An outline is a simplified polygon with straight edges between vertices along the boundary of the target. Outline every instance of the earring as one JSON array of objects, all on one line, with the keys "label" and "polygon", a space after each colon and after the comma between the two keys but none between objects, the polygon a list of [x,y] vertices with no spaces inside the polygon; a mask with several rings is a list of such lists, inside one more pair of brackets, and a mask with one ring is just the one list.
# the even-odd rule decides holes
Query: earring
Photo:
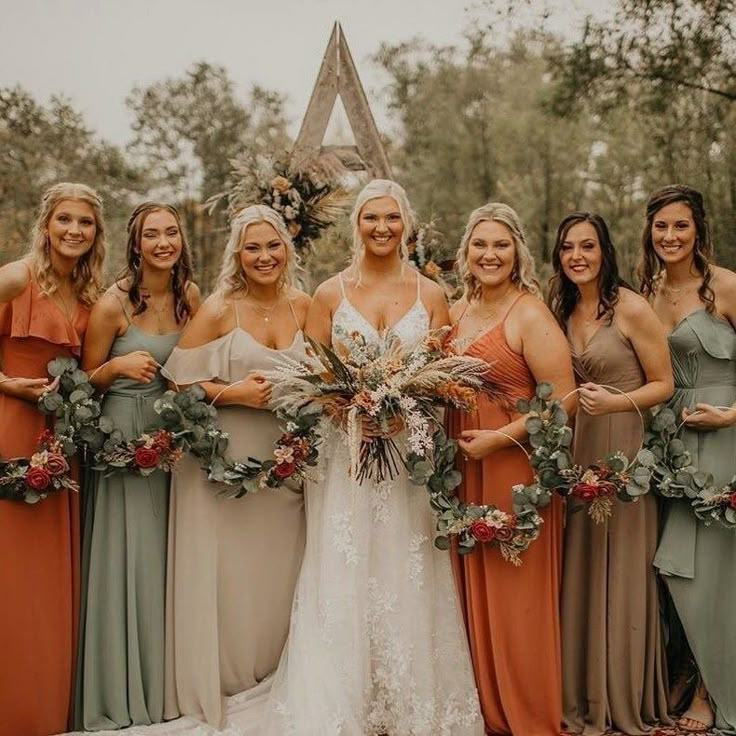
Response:
[{"label": "earring", "polygon": [[132,266],[134,270],[138,270],[140,268],[142,260],[140,251],[134,251],[131,260]]}]

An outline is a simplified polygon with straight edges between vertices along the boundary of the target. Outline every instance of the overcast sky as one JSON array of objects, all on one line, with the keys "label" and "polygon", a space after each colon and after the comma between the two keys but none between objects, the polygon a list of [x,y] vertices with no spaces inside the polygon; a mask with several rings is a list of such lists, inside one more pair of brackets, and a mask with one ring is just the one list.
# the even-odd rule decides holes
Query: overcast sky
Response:
[{"label": "overcast sky", "polygon": [[[0,86],[21,85],[44,103],[52,93],[66,95],[94,130],[112,142],[123,144],[130,138],[130,117],[123,100],[133,87],[180,75],[197,60],[224,65],[243,98],[254,83],[287,95],[291,132],[295,134],[305,110],[334,20],[340,21],[376,117],[385,125],[385,112],[377,95],[385,81],[371,58],[382,42],[397,43],[418,36],[437,44],[461,43],[463,30],[477,18],[490,19],[482,0],[0,0]],[[573,37],[585,12],[599,13],[610,4],[607,0],[548,0],[555,8],[549,27]]]}]

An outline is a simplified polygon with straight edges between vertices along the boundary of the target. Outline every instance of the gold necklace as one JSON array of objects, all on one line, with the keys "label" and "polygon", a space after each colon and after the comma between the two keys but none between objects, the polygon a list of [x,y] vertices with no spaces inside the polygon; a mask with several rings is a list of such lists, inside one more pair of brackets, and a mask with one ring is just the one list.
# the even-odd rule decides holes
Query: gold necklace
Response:
[{"label": "gold necklace", "polygon": [[272,314],[282,301],[280,297],[269,307],[267,307],[254,301],[252,302],[246,302],[246,305],[249,306],[261,315],[262,319],[267,323],[269,322]]},{"label": "gold necklace", "polygon": [[72,325],[76,314],[76,304],[69,309],[67,302],[60,290],[57,289],[54,297],[52,297],[54,301],[60,309],[67,321]]}]

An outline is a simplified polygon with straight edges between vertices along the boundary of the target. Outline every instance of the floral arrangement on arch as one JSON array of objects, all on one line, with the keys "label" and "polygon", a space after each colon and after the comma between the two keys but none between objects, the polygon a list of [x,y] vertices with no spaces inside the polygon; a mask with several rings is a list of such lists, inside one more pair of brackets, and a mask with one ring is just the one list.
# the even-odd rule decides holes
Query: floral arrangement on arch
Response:
[{"label": "floral arrangement on arch", "polygon": [[454,270],[454,259],[447,256],[443,235],[438,229],[433,218],[427,222],[418,224],[407,244],[411,263],[424,275],[440,283],[447,290],[452,291],[453,287],[450,283]]},{"label": "floral arrangement on arch", "polygon": [[[277,405],[290,415],[309,406],[331,418],[346,431],[351,462],[351,473],[358,482],[369,479],[379,482],[395,478],[407,461],[407,454],[423,458],[430,457],[434,450],[434,434],[440,423],[437,411],[442,405],[472,410],[478,390],[494,394],[494,387],[485,379],[489,364],[479,359],[454,354],[449,343],[449,327],[429,333],[414,346],[406,346],[389,329],[380,341],[371,342],[358,332],[340,335],[334,350],[309,339],[309,357],[306,362],[292,361],[267,373],[266,377],[280,387]],[[399,430],[405,430],[406,451],[393,439]],[[366,434],[366,425],[372,429]]]},{"label": "floral arrangement on arch", "polygon": [[281,215],[293,240],[297,252],[301,255],[307,254],[315,240],[328,228],[347,212],[352,202],[351,192],[339,182],[344,170],[335,155],[326,154],[313,161],[296,164],[286,158],[274,159],[252,154],[248,154],[232,161],[232,169],[227,190],[212,197],[206,202],[212,212],[220,201],[226,200],[229,213],[233,215],[247,206],[261,204],[269,206]]}]

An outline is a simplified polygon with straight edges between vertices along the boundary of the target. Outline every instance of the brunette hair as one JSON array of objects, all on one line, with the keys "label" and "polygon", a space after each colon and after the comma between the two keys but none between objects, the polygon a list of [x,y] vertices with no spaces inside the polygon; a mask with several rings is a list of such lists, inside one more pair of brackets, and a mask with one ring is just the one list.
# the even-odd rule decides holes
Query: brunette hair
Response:
[{"label": "brunette hair", "polygon": [[561,249],[570,230],[574,225],[585,222],[590,223],[596,231],[602,254],[601,268],[598,276],[599,296],[597,319],[607,318],[612,319],[619,296],[620,288],[632,288],[619,274],[615,249],[606,222],[600,215],[590,212],[575,212],[565,217],[558,227],[555,244],[552,255],[554,274],[550,280],[551,285],[548,302],[560,325],[565,326],[575,308],[580,296],[578,287],[566,275],[561,264]]},{"label": "brunette hair", "polygon": [[49,296],[58,291],[58,277],[52,266],[48,233],[48,224],[57,206],[64,200],[82,201],[91,206],[94,214],[96,229],[95,239],[90,249],[78,259],[71,276],[73,287],[79,301],[88,306],[92,305],[100,295],[103,284],[103,267],[106,249],[105,228],[102,199],[90,186],[79,183],[62,182],[49,187],[42,196],[40,209],[32,229],[31,241],[28,251],[32,274],[42,294]]},{"label": "brunette hair", "polygon": [[177,324],[184,322],[191,314],[192,310],[187,295],[187,287],[192,279],[193,272],[191,252],[186,237],[178,210],[170,204],[152,201],[147,201],[135,207],[126,224],[128,236],[126,254],[126,267],[117,280],[119,285],[127,294],[133,308],[133,315],[139,315],[147,310],[147,302],[141,291],[143,273],[141,249],[141,239],[146,218],[151,214],[158,211],[168,212],[173,216],[179,229],[182,245],[180,256],[172,269],[171,286],[174,297],[174,316]]},{"label": "brunette hair", "polygon": [[715,295],[711,287],[713,248],[703,197],[700,192],[686,185],[675,184],[663,187],[651,195],[646,206],[646,222],[642,235],[642,252],[638,270],[641,281],[641,291],[647,297],[654,296],[664,265],[654,249],[652,235],[652,226],[657,213],[664,207],[681,201],[690,208],[695,226],[696,236],[693,254],[693,264],[703,279],[697,294],[708,312],[712,313],[715,308]]}]

